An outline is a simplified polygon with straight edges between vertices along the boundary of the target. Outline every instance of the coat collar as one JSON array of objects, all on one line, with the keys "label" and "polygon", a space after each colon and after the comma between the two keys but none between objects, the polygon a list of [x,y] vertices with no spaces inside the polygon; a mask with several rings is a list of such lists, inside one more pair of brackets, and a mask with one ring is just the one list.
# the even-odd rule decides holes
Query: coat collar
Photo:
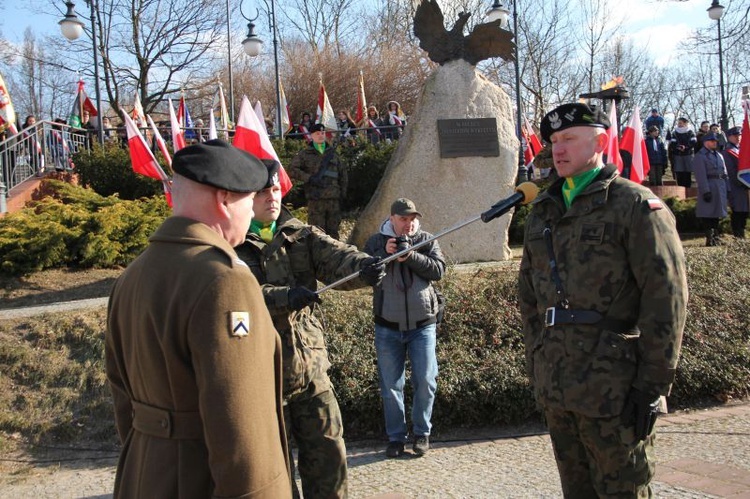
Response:
[{"label": "coat collar", "polygon": [[183,217],[176,216],[172,216],[167,218],[164,222],[149,239],[150,242],[162,242],[199,245],[209,245],[224,253],[230,261],[235,262],[237,259],[236,253],[230,244],[216,232],[206,225],[198,221]]}]

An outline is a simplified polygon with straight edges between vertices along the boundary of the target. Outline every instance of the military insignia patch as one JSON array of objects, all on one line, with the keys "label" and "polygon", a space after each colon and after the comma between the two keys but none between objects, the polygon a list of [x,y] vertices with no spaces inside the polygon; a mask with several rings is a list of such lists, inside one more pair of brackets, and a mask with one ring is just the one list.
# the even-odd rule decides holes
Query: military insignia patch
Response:
[{"label": "military insignia patch", "polygon": [[658,198],[649,198],[647,201],[649,207],[652,211],[655,210],[659,210],[663,208],[663,204],[661,200]]},{"label": "military insignia patch", "polygon": [[549,115],[550,125],[551,129],[556,129],[560,128],[561,125],[562,127],[562,122],[559,117],[557,113],[553,113]]},{"label": "military insignia patch", "polygon": [[584,224],[581,229],[580,242],[583,243],[590,243],[599,244],[603,241],[605,230],[605,224]]},{"label": "military insignia patch", "polygon": [[249,312],[230,312],[230,332],[231,336],[242,337],[249,335],[250,325],[250,316]]}]

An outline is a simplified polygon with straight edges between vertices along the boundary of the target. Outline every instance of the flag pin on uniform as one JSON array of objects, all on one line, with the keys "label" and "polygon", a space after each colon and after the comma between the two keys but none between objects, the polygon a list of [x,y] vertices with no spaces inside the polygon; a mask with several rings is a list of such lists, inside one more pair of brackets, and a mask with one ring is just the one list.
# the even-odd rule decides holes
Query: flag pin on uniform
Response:
[{"label": "flag pin on uniform", "polygon": [[243,337],[249,335],[250,321],[249,312],[231,312],[231,336]]}]

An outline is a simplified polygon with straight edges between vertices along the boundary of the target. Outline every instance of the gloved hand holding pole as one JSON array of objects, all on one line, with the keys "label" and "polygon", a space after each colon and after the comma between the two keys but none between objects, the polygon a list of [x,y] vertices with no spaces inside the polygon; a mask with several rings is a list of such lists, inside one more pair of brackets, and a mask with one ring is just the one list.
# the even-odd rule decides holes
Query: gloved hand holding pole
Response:
[{"label": "gloved hand holding pole", "polygon": [[[434,240],[453,232],[480,219],[486,223],[506,213],[515,206],[527,204],[534,200],[538,194],[539,190],[535,183],[529,182],[524,182],[516,187],[514,194],[507,198],[502,200],[495,204],[488,210],[476,216],[441,231],[429,238],[411,246],[404,250],[395,253],[381,260],[380,263],[386,264],[403,256],[416,249],[428,244]],[[317,290],[316,293],[319,294],[324,292],[359,276],[360,270]]]}]

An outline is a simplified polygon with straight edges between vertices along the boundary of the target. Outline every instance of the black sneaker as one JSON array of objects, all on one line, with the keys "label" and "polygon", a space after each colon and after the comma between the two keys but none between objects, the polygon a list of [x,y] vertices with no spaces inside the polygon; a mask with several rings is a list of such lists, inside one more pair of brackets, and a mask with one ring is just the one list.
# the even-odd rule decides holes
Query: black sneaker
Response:
[{"label": "black sneaker", "polygon": [[430,447],[429,442],[429,437],[425,435],[426,436],[417,436],[413,444],[413,452],[418,456],[422,456],[428,452]]},{"label": "black sneaker", "polygon": [[390,441],[386,449],[386,456],[389,458],[394,458],[401,457],[404,453],[404,443],[399,441]]}]

